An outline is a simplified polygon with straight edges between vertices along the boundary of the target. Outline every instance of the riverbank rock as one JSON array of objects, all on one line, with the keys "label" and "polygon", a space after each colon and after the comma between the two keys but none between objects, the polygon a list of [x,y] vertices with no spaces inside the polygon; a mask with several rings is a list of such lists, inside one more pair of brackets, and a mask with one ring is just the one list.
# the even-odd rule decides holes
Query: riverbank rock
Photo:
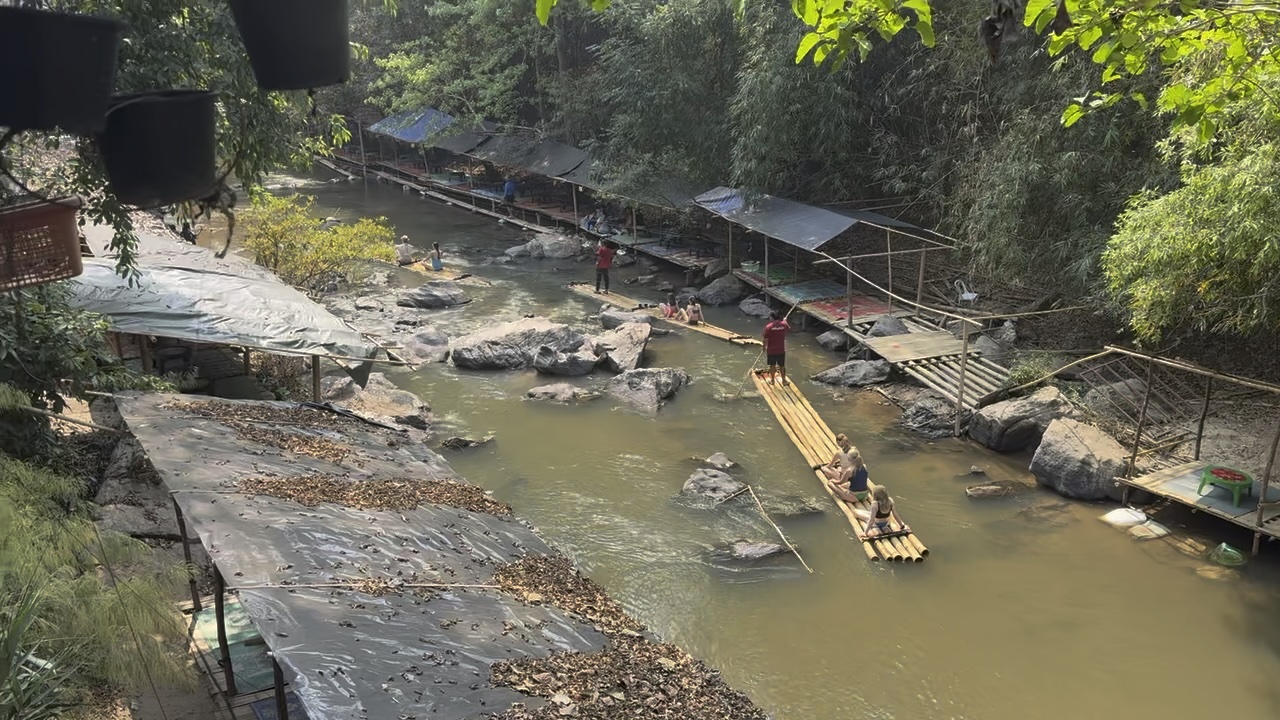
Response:
[{"label": "riverbank rock", "polygon": [[555,323],[545,318],[533,317],[504,323],[455,339],[452,344],[450,354],[455,366],[467,369],[510,369],[531,367],[534,357],[541,347],[546,346],[557,352],[571,352],[581,347],[585,337],[565,324]]},{"label": "riverbank rock", "polygon": [[1007,346],[992,338],[986,335],[980,335],[973,341],[972,348],[984,358],[997,363],[1003,363],[1011,357],[1013,352],[1012,346]]},{"label": "riverbank rock", "polygon": [[868,332],[868,337],[884,337],[908,334],[909,330],[903,320],[897,316],[889,315],[884,315],[878,318]]},{"label": "riverbank rock", "polygon": [[[953,436],[955,426],[955,408],[954,404],[935,394],[927,394],[920,397],[904,409],[900,421],[903,426],[927,438],[936,439]],[[962,419],[962,428],[968,417]]]},{"label": "riverbank rock", "polygon": [[833,329],[816,336],[817,343],[824,348],[833,351],[843,351],[848,349],[850,339],[848,335],[842,331]]},{"label": "riverbank rock", "polygon": [[766,318],[770,317],[773,311],[765,300],[759,296],[752,296],[739,303],[739,310],[745,314],[755,317]]},{"label": "riverbank rock", "polygon": [[1085,500],[1118,499],[1121,493],[1113,478],[1123,474],[1127,461],[1127,453],[1115,440],[1097,428],[1069,418],[1060,418],[1052,421],[1048,426],[1031,462],[1030,470],[1039,484],[1049,487],[1065,497]]},{"label": "riverbank rock", "polygon": [[639,323],[650,324],[656,319],[650,314],[645,312],[624,310],[611,306],[602,309],[599,316],[602,327],[608,330],[613,330],[623,325]]},{"label": "riverbank rock", "polygon": [[331,376],[323,378],[321,386],[323,398],[371,419],[388,421],[421,430],[429,430],[433,420],[430,405],[413,393],[398,388],[382,373],[370,373],[367,383],[363,389],[346,376]]},{"label": "riverbank rock", "polygon": [[729,260],[723,257],[712,260],[704,269],[704,277],[710,281],[729,274],[731,270]]},{"label": "riverbank rock", "polygon": [[767,511],[771,516],[784,517],[798,517],[824,513],[830,505],[828,500],[794,495],[782,495],[784,496],[762,498],[762,503]]},{"label": "riverbank rock", "polygon": [[725,275],[716,279],[698,291],[697,297],[701,303],[717,306],[726,305],[738,301],[746,294],[748,287],[733,275]]},{"label": "riverbank rock", "polygon": [[992,481],[967,487],[965,491],[966,495],[971,498],[977,499],[1002,498],[1015,492],[1018,486],[1013,482]]},{"label": "riverbank rock", "polygon": [[551,233],[540,233],[523,245],[510,248],[504,252],[509,257],[529,257],[535,259],[561,259],[574,257],[582,253],[581,243],[574,239],[563,235]]},{"label": "riverbank rock", "polygon": [[754,561],[777,555],[791,553],[788,548],[777,542],[758,540],[738,540],[715,547],[714,553],[721,558],[739,561]]},{"label": "riverbank rock", "polygon": [[890,373],[890,364],[882,360],[853,360],[841,364],[812,376],[813,381],[845,387],[855,387],[873,384],[886,380]]},{"label": "riverbank rock", "polygon": [[651,333],[651,326],[647,323],[628,323],[595,337],[596,351],[600,356],[602,366],[613,373],[621,373],[638,368]]},{"label": "riverbank rock", "polygon": [[485,436],[478,440],[474,439],[455,436],[442,441],[440,447],[446,449],[457,450],[466,449],[479,446],[491,442],[495,436]]},{"label": "riverbank rock", "polygon": [[587,389],[580,388],[567,383],[558,383],[531,388],[526,394],[527,399],[566,403],[570,403],[598,398],[600,394]]},{"label": "riverbank rock", "polygon": [[590,342],[586,342],[578,349],[571,352],[559,352],[549,346],[541,346],[534,355],[533,366],[536,371],[544,374],[568,376],[580,376],[592,373],[600,360]]},{"label": "riverbank rock", "polygon": [[972,417],[969,428],[969,436],[975,441],[998,452],[1014,452],[1032,447],[1039,442],[1049,424],[1055,419],[1072,416],[1075,412],[1069,401],[1056,387],[1042,387],[1029,395],[992,404],[978,410]]},{"label": "riverbank rock", "polygon": [[698,298],[699,288],[691,286],[687,286],[675,291],[675,297],[678,304],[684,304],[693,299]]},{"label": "riverbank rock", "polygon": [[623,400],[646,409],[656,410],[667,400],[683,387],[691,382],[691,377],[681,368],[643,368],[625,372],[612,378],[606,387],[608,392]]},{"label": "riverbank rock", "polygon": [[94,514],[103,527],[131,536],[147,538],[178,538],[178,531],[170,494],[138,441],[131,435],[124,435],[116,445],[103,473],[103,481],[93,499],[98,506]]},{"label": "riverbank rock", "polygon": [[358,296],[351,302],[355,310],[381,312],[385,310],[385,304],[381,299],[370,296]]},{"label": "riverbank rock", "polygon": [[457,284],[451,281],[428,281],[414,290],[397,298],[396,305],[403,307],[410,307],[422,309],[440,309],[468,303],[472,301]]},{"label": "riverbank rock", "polygon": [[714,469],[724,471],[737,467],[738,463],[730,459],[724,452],[717,452],[702,461],[706,465]]},{"label": "riverbank rock", "polygon": [[405,342],[402,348],[402,352],[410,361],[420,363],[431,363],[442,362],[447,359],[449,351],[449,337],[444,331],[437,328],[426,327],[418,329],[410,339]]},{"label": "riverbank rock", "polygon": [[682,494],[697,496],[718,502],[723,500],[745,489],[745,484],[737,480],[727,473],[718,470],[706,468],[699,468],[693,472],[685,482],[682,488]]}]

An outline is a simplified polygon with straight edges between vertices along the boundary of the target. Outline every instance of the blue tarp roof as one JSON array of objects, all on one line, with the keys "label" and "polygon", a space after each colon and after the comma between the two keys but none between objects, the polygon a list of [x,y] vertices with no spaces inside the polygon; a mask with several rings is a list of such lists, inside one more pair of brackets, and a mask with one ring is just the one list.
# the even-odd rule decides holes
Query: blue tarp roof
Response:
[{"label": "blue tarp roof", "polygon": [[764,194],[749,195],[743,191],[724,187],[718,187],[706,192],[694,199],[695,204],[719,216],[757,232],[799,248],[812,251],[839,235],[856,223],[855,219],[818,206],[804,204]]},{"label": "blue tarp roof", "polygon": [[429,137],[448,127],[455,120],[452,116],[437,109],[428,107],[395,114],[377,122],[369,127],[370,132],[385,135],[406,143],[422,143]]}]

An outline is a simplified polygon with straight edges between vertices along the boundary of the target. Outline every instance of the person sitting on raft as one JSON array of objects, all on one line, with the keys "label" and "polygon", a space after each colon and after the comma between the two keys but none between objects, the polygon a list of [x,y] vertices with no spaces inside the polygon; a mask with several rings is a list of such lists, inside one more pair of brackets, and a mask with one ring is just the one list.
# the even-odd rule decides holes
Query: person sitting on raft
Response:
[{"label": "person sitting on raft", "polygon": [[443,269],[442,252],[438,243],[439,242],[433,242],[432,247],[433,249],[431,255],[431,266],[434,271],[442,271]]},{"label": "person sitting on raft", "polygon": [[696,298],[692,298],[688,301],[688,305],[681,311],[680,320],[691,325],[695,325],[704,321],[701,307]]},{"label": "person sitting on raft", "polygon": [[409,244],[409,237],[406,235],[402,235],[399,242],[395,247],[397,254],[398,266],[406,266],[412,264],[416,261],[414,257],[414,250],[413,246]]},{"label": "person sitting on raft", "polygon": [[680,310],[675,297],[675,293],[668,293],[665,302],[659,304],[659,308],[664,318],[673,318]]},{"label": "person sitting on raft", "polygon": [[860,453],[851,443],[846,435],[842,433],[835,436],[838,449],[827,464],[814,466],[814,470],[822,470],[828,479],[840,483],[846,483],[853,470],[852,458],[856,456],[860,459]]},{"label": "person sitting on raft", "polygon": [[871,501],[869,510],[854,509],[854,514],[860,519],[865,520],[865,526],[859,534],[859,540],[865,540],[875,536],[895,532],[892,528],[892,521],[897,521],[900,531],[909,533],[910,529],[896,513],[895,504],[884,485],[874,485],[871,489]]}]

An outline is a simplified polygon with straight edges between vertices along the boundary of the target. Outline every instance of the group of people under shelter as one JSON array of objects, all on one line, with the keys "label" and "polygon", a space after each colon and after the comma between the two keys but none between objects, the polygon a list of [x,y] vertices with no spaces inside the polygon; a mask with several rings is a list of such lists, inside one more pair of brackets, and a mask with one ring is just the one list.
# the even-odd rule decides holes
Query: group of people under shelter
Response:
[{"label": "group of people under shelter", "polygon": [[[893,532],[908,532],[910,529],[897,514],[894,501],[885,487],[871,482],[866,464],[857,448],[853,446],[845,434],[837,434],[836,439],[839,448],[827,464],[815,466],[827,477],[826,482],[834,494],[840,499],[850,503],[861,502],[870,497],[871,501],[868,510],[854,508],[854,514],[865,523],[858,537],[863,539]],[[895,519],[900,528],[895,531],[890,523]]]}]

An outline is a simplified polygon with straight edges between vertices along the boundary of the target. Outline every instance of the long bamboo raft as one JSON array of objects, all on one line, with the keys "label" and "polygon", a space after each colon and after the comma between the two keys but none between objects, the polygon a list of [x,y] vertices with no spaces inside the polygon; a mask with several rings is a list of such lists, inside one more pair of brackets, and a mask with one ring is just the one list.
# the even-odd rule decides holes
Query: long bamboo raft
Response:
[{"label": "long bamboo raft", "polygon": [[[794,384],[781,385],[769,384],[758,371],[752,373],[753,382],[779,420],[787,434],[800,451],[810,467],[828,462],[838,449],[834,434]],[[886,535],[877,535],[860,542],[870,561],[921,562],[929,553],[927,547],[910,531],[904,531],[896,519],[891,519],[891,532]],[[869,501],[850,503],[837,496],[827,484],[825,475],[819,470],[813,471],[824,489],[852,525],[856,536],[866,524],[853,513],[855,509],[870,512]]]},{"label": "long bamboo raft", "polygon": [[762,341],[756,338],[739,334],[727,329],[703,322],[693,325],[664,317],[658,308],[629,297],[610,292],[606,295],[594,293],[594,286],[581,282],[568,283],[569,289],[578,294],[612,304],[630,311],[643,312],[678,327],[702,333],[741,346],[762,346]]}]

